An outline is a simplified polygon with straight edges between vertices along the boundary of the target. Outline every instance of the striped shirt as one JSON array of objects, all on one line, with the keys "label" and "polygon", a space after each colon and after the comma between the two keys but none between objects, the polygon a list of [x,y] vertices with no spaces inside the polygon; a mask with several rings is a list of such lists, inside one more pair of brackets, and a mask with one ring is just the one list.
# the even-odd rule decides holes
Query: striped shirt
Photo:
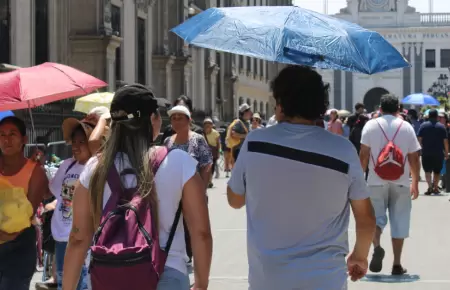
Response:
[{"label": "striped shirt", "polygon": [[249,268],[249,289],[263,290],[284,289],[305,289],[312,290],[333,289],[338,290],[347,289],[347,271],[345,258],[348,253],[348,230],[350,210],[350,200],[368,199],[369,193],[355,148],[347,139],[331,133],[316,126],[296,125],[288,123],[280,123],[276,126],[251,132],[244,142],[228,185],[237,194],[246,194],[247,226],[247,244]]}]

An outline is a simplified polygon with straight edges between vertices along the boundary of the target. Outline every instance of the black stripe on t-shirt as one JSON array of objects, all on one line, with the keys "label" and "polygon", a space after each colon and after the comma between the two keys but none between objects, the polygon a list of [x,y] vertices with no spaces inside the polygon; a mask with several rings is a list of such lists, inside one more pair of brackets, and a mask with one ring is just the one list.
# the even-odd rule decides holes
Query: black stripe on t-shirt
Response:
[{"label": "black stripe on t-shirt", "polygon": [[349,168],[349,164],[333,157],[317,153],[305,151],[271,143],[258,141],[248,141],[248,151],[251,152],[265,154],[275,156],[305,163],[313,165],[322,167],[333,170],[346,174],[348,174]]}]

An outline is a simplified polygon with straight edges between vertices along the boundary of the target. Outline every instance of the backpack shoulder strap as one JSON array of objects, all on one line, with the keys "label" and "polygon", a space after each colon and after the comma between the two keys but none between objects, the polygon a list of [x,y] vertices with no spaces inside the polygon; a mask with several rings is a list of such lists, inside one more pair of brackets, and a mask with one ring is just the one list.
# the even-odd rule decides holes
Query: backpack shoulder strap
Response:
[{"label": "backpack shoulder strap", "polygon": [[181,216],[182,210],[182,202],[180,201],[178,208],[176,212],[174,220],[172,224],[168,239],[166,245],[165,249],[166,253],[169,253],[178,225]]},{"label": "backpack shoulder strap", "polygon": [[150,159],[151,167],[152,167],[152,171],[154,175],[156,174],[160,166],[170,151],[166,146],[161,146],[157,148],[156,148],[155,152],[152,155]]},{"label": "backpack shoulder strap", "polygon": [[404,122],[405,121],[401,121],[401,122],[396,131],[392,139],[392,141],[394,141],[398,133]]},{"label": "backpack shoulder strap", "polygon": [[381,125],[377,119],[375,119],[375,120],[379,127],[385,138],[388,142],[390,141],[386,134]]},{"label": "backpack shoulder strap", "polygon": [[108,172],[107,178],[107,182],[109,186],[111,191],[111,195],[106,204],[104,208],[103,213],[107,213],[111,211],[115,210],[120,199],[123,194],[123,190],[121,182],[121,177],[117,170],[115,163],[113,163],[110,168]]},{"label": "backpack shoulder strap", "polygon": [[73,167],[77,162],[75,159],[68,167],[65,172],[66,175],[70,170],[70,169],[74,168]]},{"label": "backpack shoulder strap", "polygon": [[[178,225],[181,215],[182,209],[182,205],[181,200],[175,215],[174,220],[171,227],[168,239],[166,245],[165,250],[167,254],[170,250]],[[163,146],[156,149],[156,156],[151,160],[153,173],[154,173],[154,176],[158,170],[160,166],[171,150],[167,149],[167,147]]]}]

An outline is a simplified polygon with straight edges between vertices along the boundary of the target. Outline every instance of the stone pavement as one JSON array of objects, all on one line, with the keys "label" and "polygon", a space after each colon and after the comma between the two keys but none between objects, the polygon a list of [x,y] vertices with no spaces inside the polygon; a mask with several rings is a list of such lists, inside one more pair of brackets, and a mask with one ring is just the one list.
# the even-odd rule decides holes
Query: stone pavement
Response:
[{"label": "stone pavement", "polygon": [[[440,290],[450,290],[450,232],[447,227],[450,216],[450,204],[447,194],[441,196],[421,196],[413,204],[413,215],[411,231],[411,238],[407,240],[404,250],[403,261],[408,270],[409,275],[399,278],[395,278],[389,275],[391,266],[392,256],[388,228],[382,242],[386,251],[385,266],[381,274],[377,275],[370,274],[362,281],[354,283],[349,281],[349,290]],[[214,243],[214,251],[209,290],[248,290],[247,277],[246,234],[246,216],[245,209],[237,210],[232,209],[228,206],[225,193],[226,187],[226,178],[215,180],[215,187],[209,191],[209,204]],[[350,242],[350,249],[354,243],[354,221],[352,220],[349,228]],[[34,280],[39,281],[41,273],[37,273]],[[421,192],[425,191],[425,184],[421,183]],[[34,290],[34,285],[30,288]]]}]

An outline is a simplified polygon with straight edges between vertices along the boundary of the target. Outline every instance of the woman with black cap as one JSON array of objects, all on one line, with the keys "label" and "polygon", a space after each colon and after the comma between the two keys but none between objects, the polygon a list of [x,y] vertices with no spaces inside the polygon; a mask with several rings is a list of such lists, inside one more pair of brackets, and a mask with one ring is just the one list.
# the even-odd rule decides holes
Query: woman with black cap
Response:
[{"label": "woman with black cap", "polygon": [[[113,165],[122,177],[120,181],[123,188],[139,188],[139,193],[149,204],[149,209],[154,217],[161,247],[165,247],[179,205],[182,200],[182,212],[191,234],[194,256],[196,261],[194,289],[207,289],[212,253],[212,240],[207,207],[204,194],[204,185],[197,171],[197,161],[183,150],[170,150],[154,175],[151,167],[158,149],[153,146],[153,130],[159,131],[159,125],[154,125],[151,121],[157,110],[157,101],[149,89],[140,85],[129,85],[116,91],[111,107],[111,128],[110,135],[101,153],[90,160],[80,177],[80,181],[75,190],[73,205],[73,224],[65,259],[72,261],[65,264],[63,286],[67,290],[74,290],[87,252],[91,244],[95,229],[99,224],[103,209],[113,193],[107,182],[107,177]],[[190,286],[186,262],[186,251],[184,239],[184,227],[180,222],[176,229],[165,267],[158,284],[158,290],[171,289],[189,290]]]}]

